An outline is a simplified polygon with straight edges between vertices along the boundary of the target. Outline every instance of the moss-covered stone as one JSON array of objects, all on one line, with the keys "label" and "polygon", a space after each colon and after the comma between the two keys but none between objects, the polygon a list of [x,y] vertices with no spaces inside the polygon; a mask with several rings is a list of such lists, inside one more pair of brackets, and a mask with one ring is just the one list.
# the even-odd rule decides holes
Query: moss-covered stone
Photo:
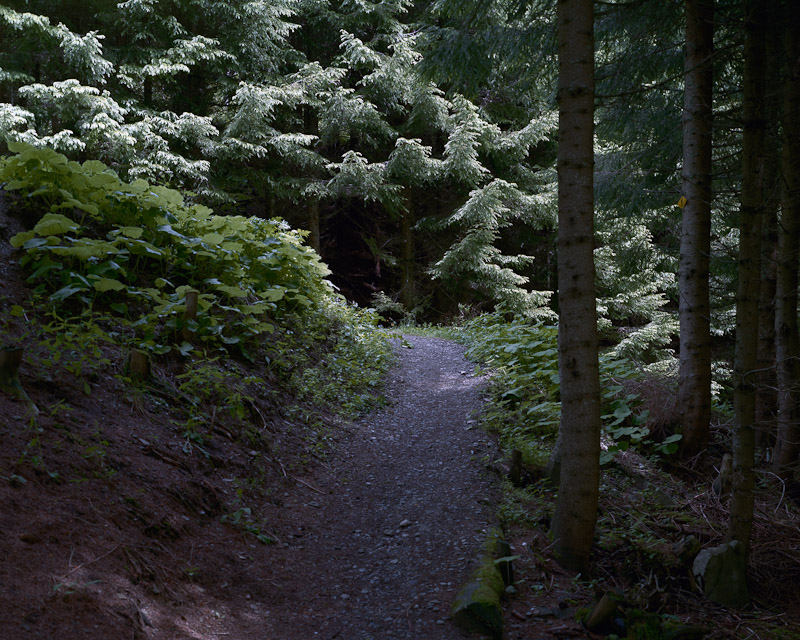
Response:
[{"label": "moss-covered stone", "polygon": [[503,633],[503,622],[500,601],[505,585],[495,562],[497,543],[500,538],[498,530],[491,530],[485,545],[485,553],[481,555],[480,562],[472,577],[461,589],[457,595],[451,611],[454,624],[467,633],[480,633],[499,640]]},{"label": "moss-covered stone", "polygon": [[750,599],[747,587],[746,578],[747,564],[743,545],[736,541],[732,541],[712,548],[702,550],[695,559],[693,565],[693,572],[696,580],[701,586],[706,597],[713,602],[725,606],[741,607],[747,605]]}]

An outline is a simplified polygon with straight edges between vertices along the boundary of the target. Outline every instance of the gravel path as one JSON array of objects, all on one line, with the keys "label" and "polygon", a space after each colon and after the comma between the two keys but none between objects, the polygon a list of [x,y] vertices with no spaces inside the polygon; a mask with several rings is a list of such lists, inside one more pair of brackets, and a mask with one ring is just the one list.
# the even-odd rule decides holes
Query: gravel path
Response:
[{"label": "gravel path", "polygon": [[407,337],[412,349],[396,344],[399,362],[390,373],[386,390],[389,406],[358,423],[325,468],[309,482],[322,493],[306,490],[291,507],[297,515],[298,529],[276,566],[274,599],[266,615],[274,637],[289,640],[316,638],[351,640],[445,640],[462,638],[448,617],[456,590],[469,576],[488,529],[493,523],[497,490],[485,472],[486,456],[495,457],[497,452],[490,438],[479,429],[469,429],[481,404],[484,378],[472,376],[472,365],[463,358],[463,347],[443,339]]}]

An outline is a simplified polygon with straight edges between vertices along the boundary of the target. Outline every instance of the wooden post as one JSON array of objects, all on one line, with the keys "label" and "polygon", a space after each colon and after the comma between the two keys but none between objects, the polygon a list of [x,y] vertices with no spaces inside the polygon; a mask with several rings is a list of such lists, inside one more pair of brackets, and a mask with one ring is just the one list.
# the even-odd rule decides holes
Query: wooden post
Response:
[{"label": "wooden post", "polygon": [[128,366],[132,379],[139,381],[145,381],[150,377],[151,367],[151,362],[148,354],[139,350],[131,350],[129,357]]},{"label": "wooden post", "polygon": [[515,582],[514,578],[513,563],[511,553],[511,547],[509,543],[504,540],[498,539],[496,545],[495,554],[495,564],[503,579],[505,587],[513,587]]},{"label": "wooden post", "polygon": [[198,306],[198,291],[186,291],[185,300],[186,308],[184,314],[184,320],[181,334],[184,341],[188,342],[192,342],[195,334],[194,330],[190,329],[189,324],[191,321],[196,323]]}]

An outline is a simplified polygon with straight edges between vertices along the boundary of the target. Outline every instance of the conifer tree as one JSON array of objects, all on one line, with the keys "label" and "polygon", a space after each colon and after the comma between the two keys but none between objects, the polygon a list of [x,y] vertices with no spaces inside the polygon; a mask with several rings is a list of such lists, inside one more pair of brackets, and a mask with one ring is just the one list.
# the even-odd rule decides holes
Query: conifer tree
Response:
[{"label": "conifer tree", "polygon": [[797,115],[800,110],[800,68],[797,63],[800,52],[800,9],[796,3],[788,2],[785,9],[784,55],[786,62],[783,99],[783,133],[781,217],[779,227],[779,249],[775,315],[778,398],[777,436],[773,467],[774,472],[783,477],[787,477],[796,463],[800,449],[798,422],[800,418],[800,392],[797,385],[800,380],[800,339],[798,335],[798,253],[800,249],[800,122]]},{"label": "conifer tree", "polygon": [[734,407],[733,486],[728,537],[740,542],[745,549],[749,549],[752,526],[755,478],[753,468],[755,461],[755,391],[758,339],[761,239],[761,219],[764,206],[764,193],[761,169],[764,157],[765,119],[765,84],[763,74],[766,44],[766,14],[763,0],[749,0],[745,4],[745,25],[743,123],[742,172],[736,330],[736,343],[734,361]]},{"label": "conifer tree", "polygon": [[559,493],[551,528],[559,561],[565,568],[584,572],[588,566],[597,513],[599,492],[600,420],[600,396],[593,251],[594,241],[593,173],[594,49],[592,0],[560,0],[558,4],[559,102],[559,152],[558,156],[559,194],[559,365],[561,400],[561,420],[556,454],[560,459]]},{"label": "conifer tree", "polygon": [[597,135],[596,180],[598,307],[602,336],[617,341],[621,329],[624,336],[614,351],[646,366],[669,367],[673,354],[666,347],[677,332],[673,314],[663,309],[670,299],[677,301],[676,280],[678,242],[675,236],[675,202],[678,196],[681,137],[679,94],[682,88],[683,56],[678,35],[683,16],[679,4],[650,0],[632,4],[607,3],[596,8],[597,53]]},{"label": "conifer tree", "polygon": [[678,397],[683,433],[682,448],[684,455],[694,455],[706,448],[709,437],[711,402],[711,373],[709,273],[711,221],[712,99],[713,0],[685,0],[686,22],[684,100],[683,129],[684,133],[683,156],[683,196],[685,200],[681,233],[681,254],[679,275],[680,359]]},{"label": "conifer tree", "polygon": [[766,122],[764,163],[763,168],[764,207],[762,215],[762,248],[761,265],[762,269],[759,305],[759,325],[756,401],[756,447],[762,451],[770,446],[775,433],[775,421],[777,409],[776,354],[776,324],[775,319],[777,272],[778,222],[781,186],[780,171],[781,139],[779,131],[781,91],[782,29],[779,4],[767,3],[765,60],[766,72],[765,118]]},{"label": "conifer tree", "polygon": [[[220,175],[225,176],[224,164],[232,157],[220,144],[220,125],[224,127],[239,81],[270,82],[278,71],[285,72],[301,58],[288,49],[287,38],[295,26],[285,20],[292,15],[290,0],[278,3],[204,0],[200,2],[137,0],[121,2],[100,2],[93,13],[71,11],[68,5],[39,2],[26,3],[26,7],[42,11],[42,15],[19,13],[3,6],[1,17],[14,36],[2,44],[3,68],[20,70],[6,75],[13,96],[19,96],[23,105],[3,109],[4,136],[8,139],[22,139],[33,144],[54,146],[70,154],[102,159],[126,175],[194,187],[212,196],[216,189],[210,183],[212,158]],[[28,73],[21,50],[38,51],[31,59],[44,61]],[[207,37],[208,32],[222,34],[223,40]]]}]

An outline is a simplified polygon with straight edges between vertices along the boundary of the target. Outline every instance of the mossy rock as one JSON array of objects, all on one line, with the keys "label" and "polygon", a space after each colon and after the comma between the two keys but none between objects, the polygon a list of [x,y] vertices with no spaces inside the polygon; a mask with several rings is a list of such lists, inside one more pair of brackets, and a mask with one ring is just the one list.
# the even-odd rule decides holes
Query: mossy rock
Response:
[{"label": "mossy rock", "polygon": [[480,633],[498,640],[503,636],[503,622],[500,601],[505,585],[495,561],[497,542],[499,538],[499,531],[493,530],[488,537],[485,547],[485,553],[481,555],[480,563],[470,579],[461,589],[457,595],[451,611],[454,624],[467,633]]},{"label": "mossy rock", "polygon": [[703,590],[705,596],[714,603],[724,606],[742,607],[747,605],[750,600],[746,578],[747,566],[745,553],[743,545],[737,541],[732,541],[715,547],[702,550],[696,557],[693,564],[693,572],[696,580]]}]

